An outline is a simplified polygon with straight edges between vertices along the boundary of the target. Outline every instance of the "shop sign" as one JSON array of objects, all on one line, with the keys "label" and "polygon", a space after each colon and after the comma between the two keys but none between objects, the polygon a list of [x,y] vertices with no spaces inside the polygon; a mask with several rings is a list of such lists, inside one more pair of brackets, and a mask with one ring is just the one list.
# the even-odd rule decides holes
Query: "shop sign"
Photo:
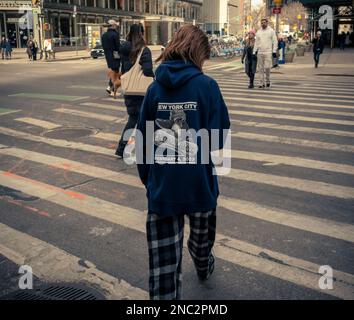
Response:
[{"label": "shop sign", "polygon": [[23,9],[23,10],[32,8],[32,4],[31,1],[19,0],[21,1],[7,0],[0,0],[0,10],[16,10]]}]

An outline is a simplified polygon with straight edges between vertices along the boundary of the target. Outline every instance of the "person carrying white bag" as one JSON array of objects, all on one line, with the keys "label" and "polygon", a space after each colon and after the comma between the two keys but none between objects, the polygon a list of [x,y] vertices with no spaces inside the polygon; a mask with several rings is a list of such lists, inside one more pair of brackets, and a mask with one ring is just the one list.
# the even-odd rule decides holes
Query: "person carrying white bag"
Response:
[{"label": "person carrying white bag", "polygon": [[127,40],[121,47],[122,68],[121,85],[127,110],[129,116],[128,121],[121,135],[115,155],[119,158],[123,158],[124,154],[124,150],[129,140],[124,135],[127,130],[134,129],[137,123],[141,106],[147,89],[152,82],[154,77],[152,57],[150,49],[146,45],[144,37],[143,27],[138,24],[133,24],[131,27],[126,39]]}]

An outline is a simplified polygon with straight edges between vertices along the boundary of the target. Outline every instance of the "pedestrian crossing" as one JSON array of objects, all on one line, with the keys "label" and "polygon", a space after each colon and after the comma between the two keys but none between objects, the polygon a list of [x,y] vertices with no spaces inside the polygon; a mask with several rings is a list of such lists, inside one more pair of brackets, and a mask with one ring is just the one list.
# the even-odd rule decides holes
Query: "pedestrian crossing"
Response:
[{"label": "pedestrian crossing", "polygon": [[[311,248],[328,247],[343,253],[341,248],[351,248],[354,241],[354,224],[350,213],[354,208],[353,158],[354,148],[354,104],[353,85],[318,80],[313,87],[306,89],[309,81],[301,80],[299,85],[276,84],[271,90],[247,91],[245,79],[241,76],[228,79],[218,74],[221,68],[215,67],[207,71],[218,80],[232,119],[232,168],[228,175],[220,177],[221,195],[219,201],[219,223],[215,250],[220,266],[223,262],[272,278],[280,284],[286,282],[333,298],[354,299],[354,250],[345,250],[345,255],[340,257],[334,252],[324,250],[317,256]],[[76,91],[84,88],[71,86],[72,94],[69,99],[47,94],[46,99],[53,101],[65,101],[65,105],[58,104],[42,113],[27,115],[23,112],[6,115],[6,121],[0,117],[0,157],[2,165],[0,169],[0,186],[34,197],[51,204],[52,211],[68,210],[122,228],[133,237],[138,234],[145,234],[145,210],[139,199],[144,199],[144,190],[134,170],[121,164],[116,167],[111,164],[114,150],[106,146],[107,142],[117,142],[126,119],[126,111],[122,99],[82,97]],[[88,282],[105,291],[109,299],[147,299],[147,269],[144,285],[99,269],[94,262],[88,262],[91,268],[82,268],[78,263],[80,255],[67,251],[36,236],[17,230],[2,221],[8,219],[8,212],[0,212],[0,254],[18,264],[30,261],[36,275],[40,278],[52,280],[55,275],[49,270],[61,270],[59,280]],[[67,140],[50,138],[36,133],[32,129],[48,130],[66,127],[67,117],[91,121],[93,127],[105,129],[88,137]],[[50,177],[36,177],[30,170],[33,164],[54,173],[59,171],[65,176],[74,174],[90,182],[93,189],[81,190],[75,187],[60,186]],[[333,290],[324,290],[319,287],[320,265],[332,265],[335,280]],[[101,190],[104,185],[135,191],[126,198],[105,199]],[[256,225],[265,237],[263,241],[242,238],[238,229],[248,228],[247,223]],[[270,241],[274,237],[284,237],[287,232],[298,237],[296,243],[284,247],[278,246]],[[321,215],[310,212],[313,208],[322,206],[322,201],[331,205]],[[143,242],[140,248],[128,246],[131,252],[147,253]],[[287,207],[286,203],[302,202],[303,210]],[[252,190],[257,195],[250,201],[242,190]],[[287,195],[282,206],[272,197]],[[26,99],[40,99],[40,92],[29,95],[25,94]],[[19,163],[30,171],[16,172]],[[266,234],[266,226],[273,227],[274,234]],[[283,81],[280,74],[272,80],[276,83]],[[25,95],[11,95],[11,99],[17,99]],[[19,123],[26,123],[29,127],[17,127]],[[54,257],[58,257],[59,266],[55,265]],[[288,174],[281,170],[292,168]],[[299,252],[300,246],[304,252],[303,257]],[[234,287],[234,291],[247,289]],[[310,173],[306,178],[302,171]],[[277,290],[267,288],[261,290]]]}]

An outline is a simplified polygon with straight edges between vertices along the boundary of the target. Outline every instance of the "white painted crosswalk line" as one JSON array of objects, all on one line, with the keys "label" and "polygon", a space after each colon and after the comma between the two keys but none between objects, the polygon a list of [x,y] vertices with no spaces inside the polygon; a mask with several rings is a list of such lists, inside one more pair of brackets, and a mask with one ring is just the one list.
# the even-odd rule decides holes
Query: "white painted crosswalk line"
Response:
[{"label": "white painted crosswalk line", "polygon": [[311,117],[310,117],[294,115],[288,115],[272,113],[265,113],[249,111],[229,110],[229,114],[236,115],[242,115],[246,116],[266,118],[277,119],[290,120],[308,122],[318,123],[333,124],[340,125],[349,126],[353,127],[354,123],[354,121],[325,118]]},{"label": "white painted crosswalk line", "polygon": [[[256,88],[255,91],[264,92],[271,92],[272,90],[285,91],[283,92],[291,91],[300,93],[303,92],[309,93],[314,92],[320,92],[326,95],[333,93],[337,94],[340,93],[352,95],[354,88],[335,87],[325,86],[311,86],[313,87],[305,86],[300,86],[298,85],[294,86],[284,85],[280,80],[268,90],[260,89]],[[244,81],[231,81],[222,79],[216,80],[221,88],[225,85],[228,85],[233,87],[246,89],[249,83],[250,82]]]},{"label": "white painted crosswalk line", "polygon": [[[235,103],[230,103],[226,102],[226,103],[229,108],[231,107],[235,107],[243,109],[243,108],[248,109],[256,109],[273,110],[283,112],[287,111],[294,112],[302,113],[319,114],[342,116],[354,117],[354,109],[352,112],[338,111],[321,110],[317,109],[308,109],[292,107],[274,106],[258,105]],[[224,96],[225,100],[226,101],[227,101],[227,97]]]},{"label": "white painted crosswalk line", "polygon": [[19,265],[25,264],[30,265],[35,276],[44,282],[88,283],[106,295],[106,299],[123,300],[121,299],[138,300],[144,300],[148,299],[148,293],[140,288],[134,287],[125,281],[114,277],[97,269],[92,262],[85,261],[86,268],[79,263],[81,259],[44,241],[21,232],[0,223],[0,254]]},{"label": "white painted crosswalk line", "polygon": [[263,184],[283,188],[291,189],[303,192],[315,194],[330,197],[334,197],[342,199],[354,199],[354,188],[348,187],[332,184],[311,180],[294,178],[256,172],[245,170],[235,169],[231,169],[230,173],[224,177],[233,179]]},{"label": "white painted crosswalk line", "polygon": [[354,152],[354,145],[345,145],[318,141],[301,139],[291,138],[281,136],[267,135],[258,134],[245,132],[238,132],[231,135],[235,137],[252,140],[266,142],[273,142],[283,144],[294,145],[298,146],[315,148],[319,149],[339,151],[346,152]]},{"label": "white painted crosswalk line", "polygon": [[[239,180],[256,182],[261,184],[264,183],[276,186],[284,187],[305,192],[311,192],[317,194],[342,198],[349,199],[354,197],[353,188],[346,187],[307,180],[283,177],[279,177],[275,175],[266,175],[262,176],[262,174],[256,172],[246,171],[236,171],[233,168],[227,177]],[[28,140],[47,143],[48,144],[60,147],[64,147],[79,150],[104,154],[109,155],[113,155],[113,150],[106,148],[79,143],[69,142],[65,140],[55,139],[50,139],[40,136],[36,136],[6,128],[0,127],[0,133],[22,138]]]},{"label": "white painted crosswalk line", "polygon": [[29,117],[21,117],[23,118],[18,118],[14,120],[17,121],[40,127],[48,130],[55,129],[61,127],[61,125],[57,124],[51,122],[33,118]]},{"label": "white painted crosswalk line", "polygon": [[82,103],[79,105],[83,106],[92,107],[102,109],[104,109],[116,111],[127,112],[127,111],[126,107],[118,105],[112,105],[108,104],[96,103],[86,102],[88,103]]},{"label": "white painted crosswalk line", "polygon": [[71,109],[62,108],[58,108],[53,110],[55,112],[57,112],[71,115],[100,120],[107,121],[115,121],[120,119],[118,118],[113,116],[100,114],[95,113],[87,112]]},{"label": "white painted crosswalk line", "polygon": [[[276,89],[271,89],[271,91],[263,91],[254,90],[250,91],[249,89],[243,87],[241,88],[237,86],[237,87],[233,85],[222,85],[221,88],[223,92],[231,92],[236,94],[234,95],[238,95],[240,93],[247,93],[250,95],[255,96],[253,95],[259,96],[257,95],[268,97],[269,95],[268,94],[274,95],[274,94],[278,95],[278,99],[279,98],[279,94],[284,95],[285,95],[290,98],[294,96],[302,97],[302,99],[308,99],[308,97],[324,97],[324,93],[317,93],[317,91],[309,93],[307,92],[285,91],[280,91]],[[344,100],[343,98],[348,98],[354,99],[354,95],[352,94],[344,94],[338,95],[329,93],[325,95],[328,99],[330,102],[332,98],[342,98],[343,100],[348,102],[348,100]]]},{"label": "white painted crosswalk line", "polygon": [[[280,130],[296,132],[302,132],[312,134],[331,135],[335,136],[350,137],[354,137],[354,130],[353,132],[341,130],[327,129],[317,128],[311,127],[307,127],[288,125],[280,124],[269,122],[244,121],[234,119],[230,121],[236,125],[236,130],[239,131],[237,126],[245,127],[249,127],[262,128]],[[235,128],[232,130],[235,131]]]},{"label": "white painted crosswalk line", "polygon": [[75,142],[69,141],[62,139],[56,139],[48,138],[40,136],[33,135],[25,132],[18,131],[4,127],[0,127],[0,133],[14,137],[31,141],[44,143],[53,146],[57,147],[61,147],[75,150],[79,151],[83,151],[106,155],[112,155],[114,151],[110,149],[98,146],[86,144],[79,142]]},{"label": "white painted crosswalk line", "polygon": [[[291,227],[347,241],[354,242],[354,226],[351,225],[314,217],[310,217],[304,214],[281,210],[237,199],[224,197],[219,197],[219,206],[223,207],[231,211],[245,215]],[[117,172],[102,168],[67,159],[17,148],[6,148],[0,145],[0,155],[5,155],[39,163],[45,165],[101,179],[142,189],[145,189],[137,176],[132,175],[121,172]],[[353,167],[348,166],[351,171],[353,173]]]},{"label": "white painted crosswalk line", "polygon": [[[288,99],[278,100],[274,99],[272,100],[268,100],[256,98],[246,97],[245,98],[241,97],[229,97],[228,100],[233,100],[249,102],[268,102],[273,104],[290,105],[297,105],[306,106],[325,107],[329,107],[329,108],[333,107],[337,108],[336,105],[332,104],[324,103],[317,103],[305,101],[294,101],[287,98]],[[354,104],[351,105],[347,104],[348,105],[341,105],[340,104],[341,108],[354,110]]]},{"label": "white painted crosswalk line", "polygon": [[[319,265],[260,247],[240,240],[234,239],[219,233],[217,235],[214,249],[217,257],[240,266],[284,280],[320,292],[322,292],[318,285],[319,278],[322,276],[319,272]],[[42,199],[87,215],[111,222],[136,231],[145,232],[145,220],[142,213],[137,210],[119,205],[80,193],[75,193],[75,196],[67,190],[62,189],[20,176],[0,171],[0,184],[5,186]],[[354,283],[354,276],[344,272],[334,270],[334,275],[335,281],[333,290],[326,291],[327,294],[344,299],[354,299],[354,293],[353,289]]]}]

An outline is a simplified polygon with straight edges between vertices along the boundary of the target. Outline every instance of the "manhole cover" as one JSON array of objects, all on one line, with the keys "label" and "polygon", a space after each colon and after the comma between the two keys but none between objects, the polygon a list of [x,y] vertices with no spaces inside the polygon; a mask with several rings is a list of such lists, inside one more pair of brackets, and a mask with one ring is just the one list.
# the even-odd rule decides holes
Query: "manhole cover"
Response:
[{"label": "manhole cover", "polygon": [[80,285],[72,284],[53,284],[51,285],[47,285],[37,289],[29,290],[18,290],[1,297],[0,296],[0,300],[106,300],[104,296],[93,288],[85,287]]},{"label": "manhole cover", "polygon": [[58,129],[48,130],[50,131],[45,131],[42,135],[49,138],[62,139],[68,139],[84,137],[92,135],[97,133],[97,130],[92,129],[88,128],[56,128]]}]

